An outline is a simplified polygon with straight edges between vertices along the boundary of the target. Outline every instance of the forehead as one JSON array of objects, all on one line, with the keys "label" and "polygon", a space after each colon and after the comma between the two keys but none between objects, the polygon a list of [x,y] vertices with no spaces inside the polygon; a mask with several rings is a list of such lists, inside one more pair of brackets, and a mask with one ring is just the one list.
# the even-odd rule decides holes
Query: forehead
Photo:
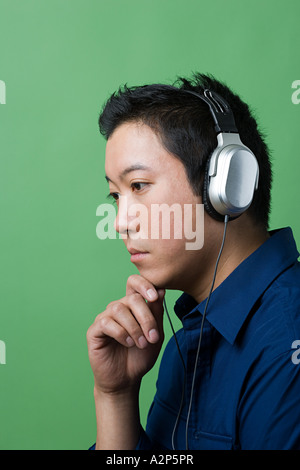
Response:
[{"label": "forehead", "polygon": [[172,169],[181,167],[180,171],[184,170],[181,162],[167,151],[162,145],[159,138],[149,126],[137,123],[124,123],[116,129],[110,138],[108,139],[106,147],[105,168],[107,179],[111,179],[124,173],[129,169],[136,167],[136,170],[144,168],[154,171],[169,171]]}]

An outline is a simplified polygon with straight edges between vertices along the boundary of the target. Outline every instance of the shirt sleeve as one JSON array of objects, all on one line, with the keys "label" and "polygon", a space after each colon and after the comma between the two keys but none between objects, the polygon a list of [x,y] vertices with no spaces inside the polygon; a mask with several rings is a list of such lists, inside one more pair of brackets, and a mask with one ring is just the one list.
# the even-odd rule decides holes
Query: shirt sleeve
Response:
[{"label": "shirt sleeve", "polygon": [[151,440],[142,427],[141,426],[140,437],[139,441],[135,450],[153,450],[154,447],[152,442]]},{"label": "shirt sleeve", "polygon": [[300,409],[299,405],[300,387],[300,366],[293,363],[291,359],[292,351],[288,351],[276,357],[272,361],[266,362],[255,371],[251,373],[240,403],[238,412],[240,445],[242,450],[300,450]]}]

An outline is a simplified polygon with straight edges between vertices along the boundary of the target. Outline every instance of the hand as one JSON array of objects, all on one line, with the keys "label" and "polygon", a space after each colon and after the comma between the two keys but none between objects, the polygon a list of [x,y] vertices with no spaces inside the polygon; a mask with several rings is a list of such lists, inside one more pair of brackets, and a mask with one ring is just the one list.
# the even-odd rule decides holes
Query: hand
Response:
[{"label": "hand", "polygon": [[[166,291],[162,289],[156,290],[152,283],[140,275],[132,275],[127,279],[126,296],[108,304],[106,310],[98,315],[94,322],[88,330],[87,335],[89,358],[94,375],[96,389],[103,393],[119,393],[130,389],[140,383],[143,376],[153,367],[159,354],[164,339],[163,326],[163,299]],[[154,297],[149,297],[149,290],[154,290]]]}]

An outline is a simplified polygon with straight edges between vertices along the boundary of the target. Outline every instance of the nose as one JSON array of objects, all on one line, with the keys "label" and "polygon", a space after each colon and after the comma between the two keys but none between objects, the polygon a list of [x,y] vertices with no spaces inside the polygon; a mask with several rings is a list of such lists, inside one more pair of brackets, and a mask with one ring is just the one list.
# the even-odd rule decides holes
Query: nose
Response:
[{"label": "nose", "polygon": [[118,210],[117,215],[114,222],[114,227],[116,231],[117,232],[121,235],[123,235],[127,234],[128,228],[127,217],[122,213],[120,213],[120,210]]},{"label": "nose", "polygon": [[119,198],[119,202],[117,215],[114,223],[114,227],[117,232],[121,235],[126,235],[125,238],[131,233],[131,234],[139,232],[140,228],[140,224],[136,222],[136,216],[132,216],[128,215],[129,209],[127,198],[124,196]]}]

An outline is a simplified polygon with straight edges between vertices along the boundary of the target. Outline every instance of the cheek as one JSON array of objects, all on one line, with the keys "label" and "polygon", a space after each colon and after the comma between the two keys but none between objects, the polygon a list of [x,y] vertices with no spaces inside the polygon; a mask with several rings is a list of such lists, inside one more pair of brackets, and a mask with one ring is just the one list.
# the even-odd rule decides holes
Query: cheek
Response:
[{"label": "cheek", "polygon": [[182,205],[178,203],[175,203],[170,206],[168,204],[156,205],[158,206],[152,205],[151,212],[147,222],[147,231],[149,239],[154,240],[159,240],[165,245],[166,249],[172,250],[176,249],[181,250],[184,243],[194,240],[197,241],[197,247],[200,248],[203,242],[204,234],[204,208],[202,204],[198,203],[189,203]]},{"label": "cheek", "polygon": [[149,206],[131,206],[130,211],[130,219],[129,228],[132,234],[134,233],[136,237],[155,241],[159,240],[163,242],[177,242],[185,238],[184,231],[184,217],[182,207],[178,204],[174,204],[171,206],[165,203],[163,204],[153,203]]},{"label": "cheek", "polygon": [[[182,252],[186,250],[187,244],[192,248],[187,249],[196,249],[201,248],[203,233],[204,220],[203,215],[204,213],[203,206],[196,197],[192,198],[189,194],[183,196],[178,190],[180,201],[169,195],[169,201],[165,195],[161,197],[166,202],[161,202],[156,200],[151,192],[151,203],[141,204],[130,204],[128,217],[130,233],[130,238],[146,240],[150,242],[143,244],[144,248],[149,248],[153,246],[157,255],[159,250],[160,256],[163,256],[163,252],[168,256],[182,256]],[[192,243],[195,240],[194,246]]]},{"label": "cheek", "polygon": [[197,268],[201,264],[199,258],[199,253],[192,252],[185,249],[185,244],[184,240],[158,240],[151,242],[151,251],[148,259],[140,263],[137,267],[141,275],[158,287],[173,289],[180,289],[184,280],[186,281]]},{"label": "cheek", "polygon": [[151,240],[151,264],[152,268],[159,267],[163,271],[174,271],[181,268],[186,262],[189,257],[190,253],[186,249],[186,244],[185,240],[167,239],[162,239],[158,240]]}]

